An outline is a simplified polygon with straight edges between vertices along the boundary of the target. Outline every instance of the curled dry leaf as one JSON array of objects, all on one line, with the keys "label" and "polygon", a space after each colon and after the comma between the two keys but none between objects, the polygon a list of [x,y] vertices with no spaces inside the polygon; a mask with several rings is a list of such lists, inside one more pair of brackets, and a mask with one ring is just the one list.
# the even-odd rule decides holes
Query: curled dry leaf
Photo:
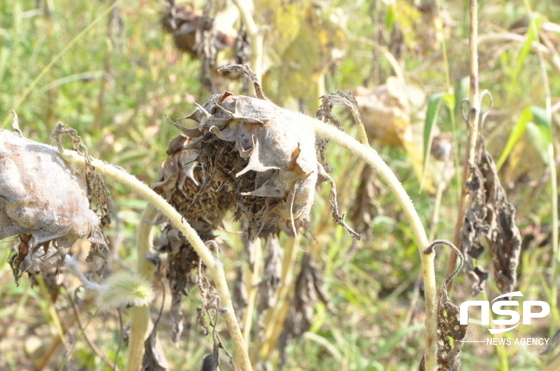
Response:
[{"label": "curled dry leaf", "polygon": [[[316,114],[316,118],[325,122],[329,121],[333,123],[337,128],[341,129],[341,125],[339,120],[332,112],[333,107],[337,105],[341,105],[348,108],[352,114],[358,125],[363,126],[362,120],[358,110],[357,103],[351,93],[345,93],[339,90],[338,92],[321,96],[321,105]],[[361,240],[361,235],[353,230],[348,224],[344,222],[344,216],[339,213],[337,198],[336,185],[334,179],[327,173],[332,169],[327,163],[325,155],[325,147],[326,143],[323,141],[318,141],[317,149],[320,159],[319,168],[319,183],[327,181],[331,184],[329,201],[334,222],[342,226],[347,232],[350,235],[357,240]]]},{"label": "curled dry leaf", "polygon": [[57,247],[59,255],[63,255],[68,251],[75,241],[81,238],[90,238],[95,244],[104,243],[98,238],[101,233],[99,219],[90,208],[85,179],[80,173],[63,161],[56,148],[35,142],[10,131],[0,130],[0,239],[16,235],[20,235],[19,255],[15,258],[13,267],[20,274],[34,264],[39,257],[47,258],[52,256],[49,252],[49,246]]},{"label": "curled dry leaf", "polygon": [[201,365],[200,371],[217,371],[220,363],[219,355],[219,351],[220,347],[219,343],[215,342],[213,346],[213,351],[205,356],[203,360],[202,367]]},{"label": "curled dry leaf", "polygon": [[[458,248],[448,241],[442,240],[435,240],[423,253],[432,253],[435,246],[439,244],[443,244],[452,248],[459,258],[459,264],[452,274],[444,281],[439,291],[437,313],[438,319],[437,336],[438,350],[437,354],[438,370],[443,370],[456,371],[460,369],[461,363],[460,357],[463,345],[462,340],[465,338],[468,325],[462,325],[460,322],[460,312],[458,307],[450,301],[447,289],[453,280],[462,268],[464,259]],[[423,355],[419,369],[425,371],[424,357]]]},{"label": "curled dry leaf", "polygon": [[494,270],[494,276],[498,287],[503,293],[512,292],[516,284],[516,272],[520,254],[521,244],[521,238],[520,233],[515,223],[515,207],[507,201],[506,195],[498,177],[492,157],[486,150],[482,137],[477,144],[476,164],[469,164],[470,169],[467,186],[471,201],[465,216],[465,220],[461,232],[461,244],[473,283],[473,291],[477,293],[482,291],[484,283],[489,274],[476,264],[484,249],[482,237],[486,238]]},{"label": "curled dry leaf", "polygon": [[466,335],[468,325],[464,325],[460,323],[460,315],[459,308],[454,304],[450,300],[447,288],[457,274],[461,269],[463,264],[463,257],[459,250],[452,243],[444,242],[453,249],[460,259],[460,264],[452,274],[444,281],[439,293],[438,304],[438,364],[441,369],[452,371],[458,371],[461,365],[461,361],[460,357],[463,345],[462,341]]},{"label": "curled dry leaf", "polygon": [[142,365],[142,371],[167,371],[171,369],[161,345],[160,341],[158,340],[156,326],[154,328],[148,337],[145,342],[145,351],[143,356]]},{"label": "curled dry leaf", "polygon": [[[443,370],[456,371],[460,369],[461,363],[460,357],[464,343],[461,341],[466,337],[467,325],[460,325],[460,317],[459,308],[449,300],[448,294],[446,290],[446,285],[444,284],[438,300],[438,348],[437,359],[439,370]],[[421,371],[425,370],[423,357],[420,366]]]},{"label": "curled dry leaf", "polygon": [[459,370],[461,363],[460,356],[463,344],[462,340],[466,337],[467,325],[460,325],[460,319],[459,308],[449,300],[447,293],[444,288],[440,297],[438,305],[438,362],[444,370],[454,371]]},{"label": "curled dry leaf", "polygon": [[[60,293],[60,286],[64,279],[64,271],[59,268],[64,265],[63,264],[64,259],[55,247],[54,248],[50,242],[41,249],[41,254],[37,254],[31,259],[29,267],[27,267],[26,272],[30,277],[33,286],[37,283],[36,279],[39,274],[41,276],[49,293],[52,302],[55,303]],[[31,236],[28,234],[19,235],[20,240],[17,252],[18,251],[25,251],[27,248],[27,244]],[[14,261],[19,257],[15,254],[13,257],[14,260],[10,262],[11,266],[14,267]],[[17,276],[18,272],[14,272]]]},{"label": "curled dry leaf", "polygon": [[183,330],[183,326],[184,317],[181,309],[182,305],[182,301],[187,295],[190,289],[195,283],[191,276],[191,272],[198,267],[199,261],[198,255],[191,245],[187,242],[178,229],[166,222],[159,238],[154,241],[154,246],[159,252],[168,252],[167,267],[167,278],[169,282],[171,297],[171,302],[170,315],[173,323],[172,334],[172,340],[177,343]]}]

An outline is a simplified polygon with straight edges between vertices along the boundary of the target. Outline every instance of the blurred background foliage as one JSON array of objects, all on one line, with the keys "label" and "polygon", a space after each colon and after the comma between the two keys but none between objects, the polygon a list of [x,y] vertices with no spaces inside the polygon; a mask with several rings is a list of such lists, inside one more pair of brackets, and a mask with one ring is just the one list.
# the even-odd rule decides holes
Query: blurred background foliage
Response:
[{"label": "blurred background foliage", "polygon": [[[468,1],[392,0],[309,0],[300,2],[255,0],[253,17],[264,36],[265,50],[263,83],[266,93],[276,104],[313,115],[319,106],[319,95],[339,90],[354,91],[372,144],[398,175],[434,237],[452,239],[458,204],[461,162],[467,134],[459,103],[468,95]],[[92,155],[119,166],[151,185],[158,179],[159,164],[164,160],[168,141],[179,133],[164,117],[183,117],[195,110],[192,101],[205,102],[211,93],[201,81],[204,60],[177,50],[170,35],[164,32],[159,21],[167,11],[165,0],[115,1],[17,0],[0,2],[0,121],[8,129],[13,109],[26,137],[50,144],[49,134],[59,121],[77,129]],[[340,206],[365,236],[364,242],[355,242],[330,220],[327,189],[320,190],[309,229],[302,239],[301,250],[314,254],[336,312],[319,303],[314,308],[314,322],[305,336],[287,347],[284,370],[415,370],[421,357],[423,312],[419,258],[406,222],[394,198],[378,180],[362,177],[363,165],[344,150],[329,145],[327,153],[338,186]],[[540,0],[480,0],[480,87],[489,90],[493,98],[483,130],[487,145],[495,160],[500,158],[512,129],[529,106],[545,107],[548,86],[551,98],[552,132],[558,132],[560,101],[560,3]],[[13,241],[1,241],[0,256],[0,369],[106,369],[78,329],[68,297],[52,302],[40,278],[33,289],[26,279],[17,288],[7,263]],[[522,232],[523,245],[518,289],[533,300],[547,300],[556,281],[550,281],[552,253],[549,173],[537,141],[525,133],[512,149],[499,172],[510,201],[517,207],[517,222]],[[463,350],[463,369],[539,369],[545,360],[541,347],[467,345]],[[134,259],[134,230],[145,203],[123,186],[113,185],[114,223],[109,232],[117,262],[126,268]],[[170,362],[178,370],[199,370],[201,357],[212,347],[197,330],[194,312],[198,302],[195,289],[184,306],[190,322],[177,350],[169,340],[170,324],[164,315],[160,332]],[[91,339],[102,353],[114,359],[121,328],[116,314],[81,315]],[[242,244],[233,222],[223,230],[225,264],[229,272],[242,265]],[[429,119],[434,121],[434,142],[422,187],[422,132]],[[559,325],[545,319],[536,326],[520,326],[517,336],[546,336]],[[463,273],[450,294],[456,304],[470,298],[470,282]],[[237,91],[247,88],[238,80],[213,75],[221,87]],[[436,118],[428,111],[430,96],[445,96]],[[233,3],[215,0],[213,11],[235,14]],[[231,49],[218,50],[217,65],[236,59]],[[443,280],[449,253],[441,251],[436,265]],[[350,115],[338,110],[347,131],[356,133]],[[471,325],[471,338],[484,336],[486,329]],[[269,369],[278,369],[278,354],[270,353]],[[542,79],[539,47],[549,81]],[[70,294],[77,284],[71,280],[63,295]],[[201,11],[207,3],[198,0],[192,7]],[[440,151],[451,155],[449,162],[437,157]],[[490,281],[487,296],[495,296],[496,289]],[[531,33],[529,25],[536,25],[538,34]],[[125,353],[121,349],[119,363],[121,368]],[[558,134],[553,136],[554,145],[558,148]],[[234,15],[233,29],[240,29]]]}]

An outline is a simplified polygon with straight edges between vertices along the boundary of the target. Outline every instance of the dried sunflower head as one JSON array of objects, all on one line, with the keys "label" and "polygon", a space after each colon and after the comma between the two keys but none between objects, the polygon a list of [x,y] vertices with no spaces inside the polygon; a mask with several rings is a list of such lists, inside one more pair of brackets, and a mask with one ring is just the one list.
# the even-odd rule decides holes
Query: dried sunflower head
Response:
[{"label": "dried sunflower head", "polygon": [[[161,179],[153,188],[170,202],[199,233],[202,239],[207,241],[213,239],[213,230],[220,225],[227,211],[233,211],[235,219],[242,219],[248,241],[253,241],[257,236],[275,235],[281,230],[295,233],[297,226],[307,221],[314,199],[315,189],[320,181],[329,180],[331,184],[331,207],[334,219],[355,237],[360,237],[343,223],[336,204],[336,194],[333,181],[325,172],[317,159],[316,139],[310,117],[278,107],[266,99],[253,73],[245,65],[224,66],[220,71],[247,73],[254,82],[257,98],[235,95],[229,92],[214,95],[187,118],[195,121],[199,125],[190,129],[173,122],[184,133],[171,141],[166,162],[162,166]],[[157,250],[168,253],[168,273],[172,296],[172,314],[174,322],[174,340],[178,339],[182,326],[181,302],[194,280],[189,280],[190,273],[197,268],[204,269],[195,251],[176,228],[167,224],[156,242]],[[271,277],[270,286],[261,288],[270,293],[267,301],[262,303],[263,308],[270,304],[275,288],[275,271],[272,262],[270,268]],[[277,251],[270,259],[277,261],[279,257]]]},{"label": "dried sunflower head", "polygon": [[0,239],[16,235],[20,236],[19,254],[15,261],[15,267],[24,272],[36,258],[40,247],[44,246],[44,254],[47,253],[49,242],[54,242],[60,253],[64,254],[78,238],[99,238],[99,218],[89,207],[85,181],[81,174],[65,163],[54,147],[38,143],[22,137],[16,133],[0,129]]},{"label": "dried sunflower head", "polygon": [[188,117],[196,121],[199,125],[196,129],[183,129],[184,133],[191,138],[189,147],[198,151],[199,164],[210,174],[220,174],[219,179],[223,185],[219,191],[234,194],[236,203],[235,207],[237,217],[243,215],[249,218],[249,228],[253,237],[265,226],[278,225],[294,231],[296,222],[306,219],[311,209],[318,177],[318,165],[315,146],[315,136],[312,128],[308,123],[309,118],[301,114],[280,108],[267,100],[243,96],[236,96],[228,91],[220,95],[216,95]]}]

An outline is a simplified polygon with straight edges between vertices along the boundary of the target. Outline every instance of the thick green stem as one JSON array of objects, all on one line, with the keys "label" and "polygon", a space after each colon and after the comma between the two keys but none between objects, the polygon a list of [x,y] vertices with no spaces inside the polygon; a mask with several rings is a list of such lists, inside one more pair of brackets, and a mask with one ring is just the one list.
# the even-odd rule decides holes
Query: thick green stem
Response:
[{"label": "thick green stem", "polygon": [[[231,298],[222,264],[217,257],[215,257],[196,232],[170,204],[148,186],[130,174],[109,164],[92,158],[90,163],[99,174],[109,177],[130,188],[137,192],[166,216],[174,226],[178,228],[197,252],[200,258],[207,268],[208,272],[214,281],[215,286],[221,300],[222,314],[235,347],[234,361],[237,371],[252,371],[252,367],[247,353],[244,346],[244,341],[234,311]],[[74,151],[60,149],[61,156],[68,162],[85,167],[85,158]]]},{"label": "thick green stem", "polygon": [[138,273],[148,280],[151,280],[153,275],[154,269],[153,265],[150,261],[146,259],[147,255],[151,252],[154,235],[152,225],[157,216],[158,212],[154,205],[148,204],[142,215],[140,222],[138,226],[136,240],[138,260],[137,265]]},{"label": "thick green stem", "polygon": [[[469,100],[470,104],[467,120],[469,138],[466,157],[464,162],[461,195],[457,217],[455,224],[455,230],[453,242],[461,250],[460,235],[466,211],[470,202],[470,197],[466,184],[470,170],[469,164],[475,163],[476,147],[479,137],[479,126],[481,106],[479,90],[478,51],[478,5],[476,0],[469,0],[469,11],[470,19],[469,38],[470,92]],[[455,269],[457,259],[456,255],[452,255],[449,260],[448,264],[447,275]],[[447,289],[451,290],[451,282]]]},{"label": "thick green stem", "polygon": [[[145,349],[144,344],[149,334],[150,321],[149,310],[149,306],[130,307],[131,325],[131,331],[127,366],[126,371],[136,371],[141,369],[144,352]],[[153,229],[150,222],[154,221],[157,216],[157,210],[153,205],[148,204],[141,218],[137,231],[136,245],[138,258],[137,265],[138,273],[148,281],[152,280],[154,270],[153,264],[146,259],[146,257],[150,251],[153,239]]]},{"label": "thick green stem", "polygon": [[427,254],[423,251],[428,247],[429,243],[425,230],[409,196],[396,176],[375,150],[358,142],[353,138],[339,130],[318,120],[309,119],[317,135],[336,143],[350,150],[376,169],[379,174],[386,182],[396,196],[409,222],[417,243],[421,257],[425,290],[426,316],[426,337],[425,370],[436,370],[437,364],[437,293],[434,263],[435,255],[433,251]]},{"label": "thick green stem", "polygon": [[126,371],[137,371],[141,370],[143,357],[145,348],[144,347],[144,343],[148,335],[149,327],[149,306],[145,305],[146,306],[132,306],[129,310],[131,319],[130,338],[128,354],[128,359],[126,367]]}]

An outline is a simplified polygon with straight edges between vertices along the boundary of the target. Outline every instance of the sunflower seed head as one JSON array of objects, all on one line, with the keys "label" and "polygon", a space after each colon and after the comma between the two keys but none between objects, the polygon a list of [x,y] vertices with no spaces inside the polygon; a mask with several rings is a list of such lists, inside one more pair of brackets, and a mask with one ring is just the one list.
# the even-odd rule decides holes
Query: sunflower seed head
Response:
[{"label": "sunflower seed head", "polygon": [[82,175],[64,162],[54,147],[38,143],[6,130],[0,130],[0,239],[16,235],[27,236],[20,239],[21,243],[15,267],[22,272],[30,265],[40,247],[52,241],[56,243],[60,254],[64,254],[77,239],[93,236],[95,231],[100,229],[98,217],[89,207],[85,181]]}]

